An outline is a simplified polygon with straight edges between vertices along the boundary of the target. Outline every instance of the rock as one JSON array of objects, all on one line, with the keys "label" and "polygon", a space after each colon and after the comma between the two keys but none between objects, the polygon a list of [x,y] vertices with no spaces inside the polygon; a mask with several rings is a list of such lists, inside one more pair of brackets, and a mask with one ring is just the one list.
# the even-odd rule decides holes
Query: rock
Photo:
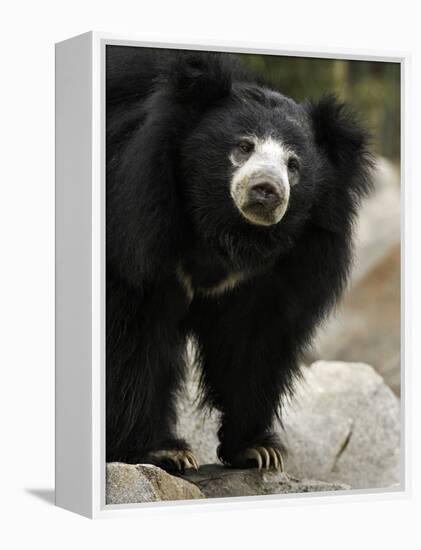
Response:
[{"label": "rock", "polygon": [[251,469],[247,470],[237,469],[228,469],[221,465],[212,464],[200,467],[199,472],[190,471],[183,477],[196,484],[204,495],[209,498],[231,497],[276,494],[295,493],[318,492],[341,490],[346,490],[351,488],[345,484],[308,480],[298,480],[282,472]]},{"label": "rock", "polygon": [[298,385],[295,397],[285,410],[283,439],[289,451],[286,461],[286,471],[297,477],[349,484],[353,488],[385,488],[400,483],[400,402],[372,367],[362,364],[331,362],[318,362],[304,370],[303,382]]},{"label": "rock", "polygon": [[150,465],[135,465],[119,463],[108,463],[106,470],[106,504],[113,504],[180,500],[197,499],[205,497],[197,486],[181,478],[170,475],[160,468]]},{"label": "rock", "polygon": [[[285,408],[283,415],[284,430],[278,428],[289,452],[286,458],[286,472],[298,480],[309,479],[333,483],[347,484],[353,488],[388,487],[400,482],[400,402],[372,367],[364,364],[353,364],[334,362],[318,362],[310,367],[303,367],[303,379],[296,387],[296,395]],[[218,414],[206,414],[196,411],[194,400],[196,394],[197,374],[194,374],[188,384],[188,391],[180,403],[180,432],[190,443],[201,464],[218,463],[216,456]]]},{"label": "rock", "polygon": [[187,500],[194,499],[260,495],[276,494],[332,491],[350,489],[346,484],[334,483],[327,483],[322,481],[300,480],[293,478],[282,472],[250,470],[232,470],[216,464],[201,466],[198,472],[191,469],[186,471],[185,475],[171,475],[156,466],[148,465],[132,465],[120,463],[108,463],[107,468],[107,481],[106,500],[107,504],[141,503],[145,502]]}]

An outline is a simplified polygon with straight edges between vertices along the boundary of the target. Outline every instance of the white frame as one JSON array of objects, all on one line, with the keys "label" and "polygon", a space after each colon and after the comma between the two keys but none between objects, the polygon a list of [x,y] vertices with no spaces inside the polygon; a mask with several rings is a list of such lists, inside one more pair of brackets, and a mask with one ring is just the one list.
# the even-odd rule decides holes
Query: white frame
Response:
[{"label": "white frame", "polygon": [[[319,51],[268,44],[248,44],[223,41],[196,44],[177,42],[166,43],[118,36],[111,34],[90,32],[56,44],[56,505],[91,518],[107,517],[158,511],[172,506],[179,512],[207,507],[272,506],[299,504],[304,497],[313,503],[326,502],[377,500],[387,493],[387,498],[404,498],[408,496],[410,484],[408,399],[407,385],[409,374],[404,350],[409,348],[409,331],[405,331],[405,315],[410,311],[404,283],[407,262],[405,240],[409,223],[408,156],[406,139],[409,134],[408,114],[410,53],[395,53],[327,50]],[[391,490],[356,490],[314,494],[280,495],[118,505],[105,505],[105,67],[105,45],[120,45],[267,54],[273,55],[395,62],[401,64],[401,156],[402,202],[406,217],[401,216],[402,257],[401,262],[401,386],[402,390],[401,409],[402,434],[401,487]]]}]

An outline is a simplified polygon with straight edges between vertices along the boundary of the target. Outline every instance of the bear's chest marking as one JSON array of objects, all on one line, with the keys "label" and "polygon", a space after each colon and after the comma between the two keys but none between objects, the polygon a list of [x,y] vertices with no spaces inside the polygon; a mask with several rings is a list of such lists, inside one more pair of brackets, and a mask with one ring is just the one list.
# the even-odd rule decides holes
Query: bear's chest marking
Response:
[{"label": "bear's chest marking", "polygon": [[239,284],[247,278],[247,274],[244,272],[235,272],[228,274],[220,279],[217,283],[209,286],[198,286],[193,285],[192,277],[184,268],[182,265],[178,265],[176,272],[177,273],[177,277],[185,290],[189,299],[192,300],[196,294],[209,297],[215,297],[232,290]]}]

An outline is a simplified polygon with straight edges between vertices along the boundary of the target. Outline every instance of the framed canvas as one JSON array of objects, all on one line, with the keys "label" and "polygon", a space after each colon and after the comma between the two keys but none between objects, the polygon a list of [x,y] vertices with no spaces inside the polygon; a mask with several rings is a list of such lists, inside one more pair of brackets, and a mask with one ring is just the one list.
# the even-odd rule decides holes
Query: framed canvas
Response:
[{"label": "framed canvas", "polygon": [[406,182],[405,132],[408,56],[365,52],[303,51],[277,45],[155,43],[98,33],[87,33],[56,44],[56,505],[89,517],[106,517],[172,506],[241,506],[251,502],[285,504],[293,498],[336,499],[394,497],[406,491],[404,316],[404,219],[401,214]]}]

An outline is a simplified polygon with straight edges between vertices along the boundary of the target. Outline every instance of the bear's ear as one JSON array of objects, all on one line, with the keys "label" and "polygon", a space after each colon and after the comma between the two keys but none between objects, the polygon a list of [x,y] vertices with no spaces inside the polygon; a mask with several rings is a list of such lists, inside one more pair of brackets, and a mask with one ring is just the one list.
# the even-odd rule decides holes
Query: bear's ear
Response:
[{"label": "bear's ear", "polygon": [[180,52],[162,67],[161,74],[157,82],[157,89],[164,84],[177,101],[184,104],[193,104],[205,106],[214,102],[228,95],[231,91],[233,68],[234,61],[229,56],[216,53],[192,52],[188,54]]},{"label": "bear's ear", "polygon": [[312,121],[316,145],[326,153],[334,165],[340,165],[345,162],[355,159],[367,152],[369,143],[369,135],[365,128],[357,121],[356,117],[351,111],[346,108],[345,104],[338,102],[333,94],[322,98],[319,102],[306,104]]},{"label": "bear's ear", "polygon": [[367,130],[357,119],[354,113],[348,109],[346,105],[337,101],[334,95],[324,96],[318,103],[307,103],[306,108],[309,114],[317,148],[333,167],[343,183],[349,185],[354,193],[360,197],[368,193],[371,189],[371,173],[374,163],[373,157],[370,151],[371,136]]}]

